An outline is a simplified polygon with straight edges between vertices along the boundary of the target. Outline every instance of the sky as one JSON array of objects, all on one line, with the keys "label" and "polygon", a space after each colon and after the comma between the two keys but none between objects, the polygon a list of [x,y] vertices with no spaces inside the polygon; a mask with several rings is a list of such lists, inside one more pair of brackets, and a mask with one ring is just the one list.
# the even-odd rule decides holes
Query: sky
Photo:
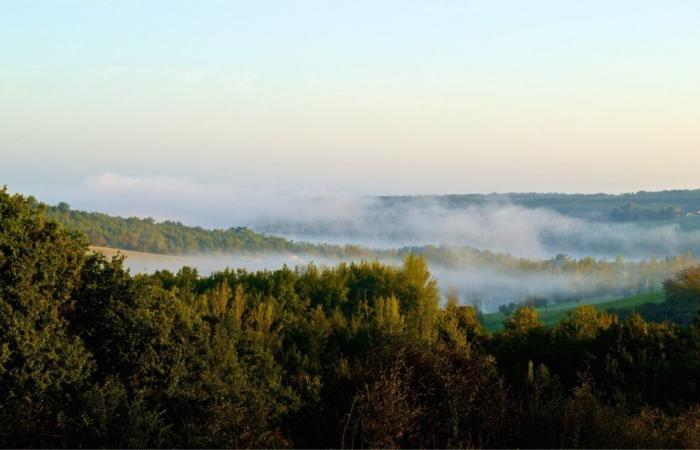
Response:
[{"label": "sky", "polygon": [[613,192],[700,187],[700,1],[450,1],[446,0],[296,1],[118,1],[0,0],[0,182],[14,191],[32,193],[49,202],[65,201],[90,209],[113,211],[121,190],[169,191],[171,202],[183,190],[193,195],[251,195],[269,192],[293,195],[422,194],[533,191],[562,192]]}]

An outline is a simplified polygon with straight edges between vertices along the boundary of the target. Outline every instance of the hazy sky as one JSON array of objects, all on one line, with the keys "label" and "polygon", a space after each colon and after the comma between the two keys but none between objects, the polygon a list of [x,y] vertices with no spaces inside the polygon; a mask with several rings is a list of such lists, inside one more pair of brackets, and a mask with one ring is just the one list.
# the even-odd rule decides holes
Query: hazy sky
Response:
[{"label": "hazy sky", "polygon": [[186,186],[219,186],[222,191],[261,189],[309,193],[438,193],[526,191],[608,192],[700,187],[700,1],[688,1],[379,1],[102,1],[0,0],[0,183],[50,200],[69,200],[105,181],[143,186],[176,180]]}]

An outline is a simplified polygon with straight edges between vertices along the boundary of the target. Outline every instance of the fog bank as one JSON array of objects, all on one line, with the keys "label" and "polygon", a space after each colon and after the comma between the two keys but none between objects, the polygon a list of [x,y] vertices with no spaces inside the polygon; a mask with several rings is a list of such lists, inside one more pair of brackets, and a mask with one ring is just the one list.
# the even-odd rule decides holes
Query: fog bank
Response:
[{"label": "fog bank", "polygon": [[679,223],[621,223],[572,217],[544,208],[527,208],[510,202],[507,196],[495,196],[492,201],[458,208],[446,206],[428,197],[398,198],[361,197],[327,192],[324,196],[296,192],[247,190],[224,184],[205,184],[167,177],[131,177],[107,172],[88,179],[74,196],[74,207],[128,216],[153,217],[159,220],[179,220],[188,225],[224,228],[243,225],[259,231],[316,243],[356,244],[374,248],[396,248],[418,245],[462,245],[529,258],[550,258],[562,252],[576,257],[589,256],[612,258],[618,255],[636,259],[683,254],[691,251],[700,255],[700,226],[685,230]]},{"label": "fog bank", "polygon": [[[478,305],[485,312],[493,312],[502,304],[522,301],[531,297],[558,298],[578,298],[589,297],[601,281],[590,275],[575,275],[567,273],[532,272],[483,267],[447,268],[437,264],[430,264],[430,271],[437,281],[442,292],[457,291],[462,303]],[[139,252],[118,250],[126,256],[125,265],[133,273],[152,273],[158,270],[166,269],[175,273],[184,266],[195,267],[202,276],[228,268],[252,271],[280,269],[284,266],[303,269],[307,265],[312,263],[318,266],[334,266],[342,262],[360,262],[360,260],[325,258],[314,255],[276,254],[246,255],[230,255],[216,254],[180,256],[161,255]],[[107,248],[93,247],[109,256],[116,254],[116,250]],[[382,259],[383,263],[400,265],[401,261],[397,259]],[[595,296],[608,295],[604,293]]]}]

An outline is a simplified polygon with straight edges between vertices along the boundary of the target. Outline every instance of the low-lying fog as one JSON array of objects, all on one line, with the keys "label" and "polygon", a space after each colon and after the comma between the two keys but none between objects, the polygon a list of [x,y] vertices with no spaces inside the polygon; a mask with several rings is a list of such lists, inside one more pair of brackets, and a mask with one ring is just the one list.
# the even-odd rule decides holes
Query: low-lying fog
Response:
[{"label": "low-lying fog", "polygon": [[129,216],[154,217],[158,220],[179,220],[188,225],[198,225],[208,228],[225,228],[244,225],[256,230],[300,240],[341,244],[351,243],[377,248],[395,248],[413,245],[463,245],[530,258],[549,258],[561,252],[576,257],[589,256],[613,258],[619,254],[630,260],[681,254],[691,251],[700,255],[700,230],[685,230],[679,224],[619,223],[566,216],[546,208],[528,208],[511,203],[505,194],[496,200],[463,208],[448,208],[426,197],[388,201],[379,198],[329,194],[322,197],[280,192],[267,192],[244,190],[221,184],[201,184],[165,177],[135,177],[106,173],[89,179],[75,197],[79,208]]},{"label": "low-lying fog", "polygon": [[613,258],[620,255],[630,259],[639,259],[675,255],[700,251],[700,230],[685,230],[677,223],[619,223],[570,217],[545,208],[527,208],[505,202],[497,202],[458,209],[447,208],[433,203],[405,206],[377,207],[376,200],[368,199],[360,204],[353,202],[340,214],[300,214],[296,217],[262,216],[249,224],[253,229],[294,239],[312,242],[351,243],[377,248],[393,248],[416,245],[462,245],[529,258],[550,258],[561,252],[575,257],[592,256],[599,258]]},{"label": "low-lying fog", "polygon": [[[356,244],[373,248],[398,248],[417,245],[467,246],[533,259],[549,259],[561,253],[576,257],[590,256],[611,259],[619,255],[628,260],[640,260],[692,253],[700,255],[700,230],[681,226],[681,222],[661,223],[621,223],[567,216],[546,208],[528,208],[509,202],[506,196],[494,201],[461,208],[449,208],[425,198],[415,201],[388,201],[372,197],[343,196],[325,197],[243,191],[220,185],[195,185],[168,178],[134,178],[111,174],[104,174],[93,179],[84,191],[96,196],[81,203],[84,209],[90,209],[90,201],[110,206],[110,214],[152,216],[158,219],[182,220],[185,224],[222,228],[244,225],[258,231],[313,243]],[[568,275],[549,273],[518,273],[471,266],[458,269],[446,269],[432,264],[431,269],[443,289],[453,287],[459,290],[464,301],[479,300],[488,311],[507,301],[518,301],[528,296],[575,295],[596,280],[573,279]],[[220,256],[211,255],[147,260],[133,255],[126,262],[135,271],[150,271],[163,267],[175,270],[185,264],[197,267],[204,274],[227,267],[244,267],[251,270],[280,268],[283,264],[297,266],[313,261],[317,264],[335,264],[339,261],[296,255]]]},{"label": "low-lying fog", "polygon": [[[436,279],[443,293],[449,290],[457,290],[463,303],[477,304],[486,312],[495,311],[500,304],[521,301],[529,297],[584,296],[596,281],[592,277],[550,273],[531,273],[474,267],[467,267],[460,269],[450,269],[433,264],[429,267],[432,274]],[[281,254],[245,255],[236,256],[219,254],[184,256],[157,255],[138,252],[120,251],[126,256],[125,265],[134,273],[152,273],[157,270],[166,269],[176,273],[183,266],[196,267],[201,274],[205,275],[227,268],[244,268],[251,271],[280,268],[285,265],[292,268],[312,263],[318,266],[334,266],[344,260],[305,255]],[[400,265],[400,260],[387,259],[382,262]],[[100,249],[109,256],[115,253],[110,249]]]}]

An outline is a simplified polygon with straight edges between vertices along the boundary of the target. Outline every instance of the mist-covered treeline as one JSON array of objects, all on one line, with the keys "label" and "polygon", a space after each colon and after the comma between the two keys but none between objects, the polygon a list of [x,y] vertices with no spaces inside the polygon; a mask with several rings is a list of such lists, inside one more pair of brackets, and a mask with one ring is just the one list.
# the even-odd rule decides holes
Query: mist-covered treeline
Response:
[{"label": "mist-covered treeline", "polygon": [[[529,258],[546,259],[562,253],[578,257],[591,256],[610,259],[620,255],[627,258],[640,259],[677,255],[689,252],[700,253],[700,216],[695,209],[693,215],[676,218],[675,207],[661,207],[664,216],[669,209],[673,215],[663,220],[612,220],[591,215],[564,214],[553,208],[543,206],[527,207],[511,201],[507,197],[487,203],[467,203],[464,207],[447,206],[444,201],[430,197],[417,201],[410,197],[411,201],[389,202],[374,198],[354,199],[339,199],[344,208],[340,214],[335,210],[331,199],[326,199],[316,208],[305,208],[303,214],[286,213],[264,215],[249,222],[254,229],[293,239],[311,242],[348,243],[376,248],[395,248],[426,245],[463,246]],[[634,208],[624,209],[620,214],[655,216],[655,210]]]},{"label": "mist-covered treeline", "polygon": [[[233,228],[208,230],[198,227],[188,227],[173,221],[158,223],[151,219],[123,218],[71,210],[66,203],[49,209],[52,217],[70,227],[84,232],[93,244],[168,254],[238,251],[289,251],[332,256],[345,256],[372,249],[375,255],[385,250],[427,246],[465,247],[537,259],[547,259],[561,253],[583,257],[648,259],[700,252],[700,195],[695,191],[665,192],[616,196],[582,196],[551,194],[510,194],[506,196],[480,196],[480,201],[459,202],[451,197],[363,198],[267,198],[261,201],[267,210],[255,205],[237,206],[240,198],[215,204],[220,222],[237,225]],[[683,201],[684,208],[649,202],[640,207],[623,200],[631,197],[635,199],[651,198],[660,202],[667,196]],[[209,216],[211,204],[190,205],[193,210]],[[598,197],[610,198],[612,208],[598,210]],[[616,216],[617,220],[600,219],[601,214]],[[636,216],[659,219],[650,221],[633,220]],[[683,218],[671,220],[659,220],[664,217],[675,218],[681,210]]]},{"label": "mist-covered treeline", "polygon": [[[21,196],[11,196],[2,190],[0,202],[0,447],[308,447],[700,447],[700,327],[646,322],[637,315],[623,321],[583,306],[554,328],[543,328],[534,309],[518,308],[506,322],[504,331],[491,335],[482,331],[475,308],[459,305],[454,296],[441,308],[439,291],[423,258],[408,254],[400,267],[373,262],[269,271],[226,270],[202,278],[194,269],[133,276],[123,269],[123,261],[88,252],[85,238],[45,218],[43,208]],[[687,304],[689,313],[697,307],[700,270],[688,270],[665,285],[670,297]]]},{"label": "mist-covered treeline", "polygon": [[[311,244],[258,233],[242,227],[225,230],[209,230],[199,227],[189,227],[177,222],[158,223],[151,219],[124,218],[72,210],[65,204],[48,208],[48,215],[69,228],[78,230],[85,234],[91,244],[158,253],[199,255],[188,262],[206,273],[226,266],[235,267],[275,268],[311,262],[333,265],[342,262],[377,259],[389,263],[400,263],[404,255],[415,254],[424,256],[428,261],[442,288],[456,288],[461,294],[463,302],[480,304],[482,308],[493,312],[500,304],[521,301],[532,296],[543,297],[550,303],[569,301],[576,299],[622,296],[660,289],[662,281],[675,273],[694,264],[694,257],[686,255],[625,261],[622,257],[611,259],[586,257],[574,258],[561,254],[548,258],[528,258],[515,256],[510,253],[476,249],[465,245],[427,245],[377,249],[352,245]],[[531,224],[540,218],[545,225],[558,217],[541,217],[541,212],[523,222],[512,222],[519,217],[507,208],[500,211],[506,216],[491,222],[522,224],[521,233],[514,236],[507,228],[491,234],[502,241],[521,239],[524,245],[532,245]],[[459,216],[465,220],[442,226],[448,237],[461,227],[472,228],[474,219]],[[395,217],[393,222],[402,223],[419,220],[409,214],[408,218]],[[139,271],[145,266],[135,259],[126,263]],[[157,262],[149,261],[148,267],[157,266]],[[162,261],[173,268],[172,261]],[[243,256],[252,255],[255,260]]]},{"label": "mist-covered treeline", "polygon": [[[383,208],[397,206],[408,207],[437,204],[447,209],[463,209],[475,206],[488,205],[504,201],[527,208],[546,208],[567,216],[601,220],[619,220],[623,221],[673,219],[680,213],[697,212],[700,208],[700,189],[688,190],[677,189],[660,191],[642,191],[618,194],[608,194],[604,193],[590,194],[540,193],[536,192],[497,194],[466,194],[403,196],[379,196]],[[629,210],[645,212],[641,214],[618,216],[619,211]]]}]

